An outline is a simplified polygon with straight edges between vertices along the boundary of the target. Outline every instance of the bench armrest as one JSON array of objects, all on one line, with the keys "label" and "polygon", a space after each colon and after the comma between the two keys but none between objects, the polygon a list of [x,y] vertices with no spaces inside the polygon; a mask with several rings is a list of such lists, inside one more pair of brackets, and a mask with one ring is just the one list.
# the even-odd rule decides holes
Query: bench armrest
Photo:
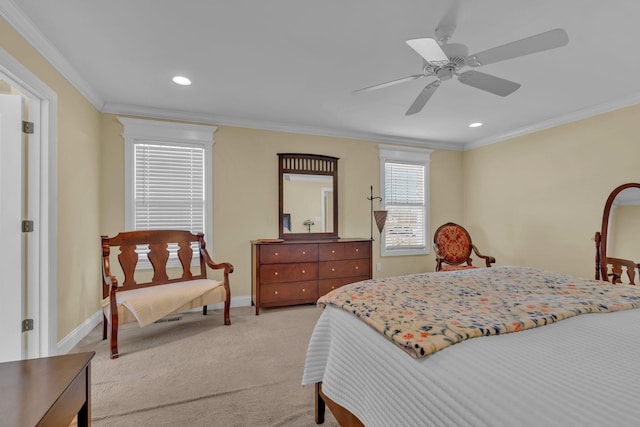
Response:
[{"label": "bench armrest", "polygon": [[212,269],[224,269],[224,274],[227,275],[233,272],[234,268],[232,264],[226,262],[222,263],[215,263],[211,258],[206,249],[201,247],[200,251],[208,267]]},{"label": "bench armrest", "polygon": [[206,249],[203,238],[200,239],[201,244],[200,248],[200,252],[207,266],[212,269],[224,269],[224,274],[223,285],[226,293],[224,313],[224,321],[225,325],[229,325],[232,323],[230,321],[229,310],[231,302],[231,295],[229,281],[229,274],[233,272],[234,268],[232,264],[228,263],[217,263],[213,262]]},{"label": "bench armrest", "polygon": [[114,296],[118,287],[118,279],[114,276],[110,275],[108,258],[103,260],[102,277],[104,289],[105,290],[109,289],[106,296],[103,290],[103,299],[107,296]]}]

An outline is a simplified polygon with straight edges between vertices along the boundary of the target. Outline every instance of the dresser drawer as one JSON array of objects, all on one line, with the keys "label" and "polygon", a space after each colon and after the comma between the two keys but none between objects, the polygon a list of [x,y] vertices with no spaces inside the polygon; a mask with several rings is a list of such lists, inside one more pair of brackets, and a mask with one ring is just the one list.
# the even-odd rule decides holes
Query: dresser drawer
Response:
[{"label": "dresser drawer", "polygon": [[260,280],[262,284],[275,283],[281,283],[298,281],[313,280],[318,279],[318,264],[313,262],[311,263],[277,264],[267,264],[260,266]]},{"label": "dresser drawer", "polygon": [[319,280],[318,285],[318,295],[322,296],[328,293],[333,290],[345,285],[352,283],[369,279],[368,274],[363,276],[355,277],[349,277],[330,279],[323,279]]},{"label": "dresser drawer", "polygon": [[354,277],[358,276],[369,275],[370,261],[367,257],[366,259],[344,260],[332,261],[324,261],[319,263],[319,278],[322,279],[349,277]]},{"label": "dresser drawer", "polygon": [[339,260],[347,259],[370,258],[370,242],[347,242],[345,243],[333,243],[320,245],[319,256],[320,261]]},{"label": "dresser drawer", "polygon": [[260,263],[262,264],[283,263],[317,261],[318,257],[318,244],[283,244],[275,245],[260,245]]},{"label": "dresser drawer", "polygon": [[318,297],[318,283],[316,279],[312,281],[295,282],[274,284],[266,284],[261,287],[260,291],[261,303],[265,304],[276,303],[279,305],[285,305],[286,302],[294,302],[298,303],[307,302],[315,302]]}]

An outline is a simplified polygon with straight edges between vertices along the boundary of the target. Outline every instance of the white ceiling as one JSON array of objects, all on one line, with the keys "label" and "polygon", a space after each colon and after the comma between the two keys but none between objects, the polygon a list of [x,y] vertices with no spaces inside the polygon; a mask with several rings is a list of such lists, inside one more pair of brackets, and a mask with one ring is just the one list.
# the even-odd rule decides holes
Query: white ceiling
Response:
[{"label": "white ceiling", "polygon": [[[638,53],[640,0],[461,0],[456,32],[450,42],[466,44],[473,53],[556,28],[564,28],[570,37],[567,46],[475,69],[523,84],[519,90],[504,98],[452,81],[444,82],[421,113],[409,117],[404,114],[423,87],[434,79],[426,78],[371,92],[352,94],[353,90],[421,72],[422,60],[405,42],[409,38],[431,37],[452,0],[179,0],[121,0],[99,1],[73,0],[0,0],[0,13],[38,49],[101,111],[201,121],[209,123],[349,137],[459,149],[467,149],[640,102],[640,57]],[[194,83],[188,87],[179,87],[170,81],[175,74],[187,75]],[[472,129],[467,124],[479,120],[486,125]]]}]

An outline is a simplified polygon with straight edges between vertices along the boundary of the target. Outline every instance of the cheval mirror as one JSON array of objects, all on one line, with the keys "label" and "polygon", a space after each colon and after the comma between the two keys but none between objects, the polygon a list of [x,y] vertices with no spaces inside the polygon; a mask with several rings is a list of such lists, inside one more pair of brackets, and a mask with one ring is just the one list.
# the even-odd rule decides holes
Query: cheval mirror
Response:
[{"label": "cheval mirror", "polygon": [[629,183],[621,185],[614,189],[607,199],[604,210],[601,231],[596,233],[595,237],[596,247],[596,267],[595,276],[596,280],[603,280],[615,283],[621,283],[638,284],[637,276],[640,271],[640,214],[640,183]]},{"label": "cheval mirror", "polygon": [[338,239],[338,175],[337,164],[338,158],[321,155],[293,153],[279,153],[279,238],[285,240],[318,239],[323,238]]}]

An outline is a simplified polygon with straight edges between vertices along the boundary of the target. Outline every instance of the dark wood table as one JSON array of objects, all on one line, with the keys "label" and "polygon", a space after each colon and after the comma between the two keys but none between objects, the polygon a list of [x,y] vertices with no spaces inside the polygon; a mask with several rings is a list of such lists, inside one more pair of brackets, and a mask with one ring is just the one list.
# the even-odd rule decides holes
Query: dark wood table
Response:
[{"label": "dark wood table", "polygon": [[0,425],[8,427],[53,426],[58,427],[70,425],[76,415],[78,416],[77,425],[82,427],[91,425],[91,387],[90,362],[96,352],[83,352],[51,357],[0,363]]}]

